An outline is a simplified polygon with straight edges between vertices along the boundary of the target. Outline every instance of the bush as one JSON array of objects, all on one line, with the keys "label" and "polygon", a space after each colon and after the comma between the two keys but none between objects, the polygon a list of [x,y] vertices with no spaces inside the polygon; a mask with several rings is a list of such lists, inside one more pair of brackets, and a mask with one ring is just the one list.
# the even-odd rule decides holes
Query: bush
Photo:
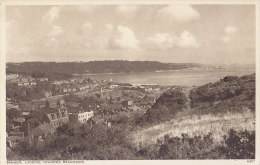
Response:
[{"label": "bush", "polygon": [[236,131],[232,129],[229,131],[229,135],[224,137],[225,141],[225,146],[224,146],[221,148],[225,154],[227,159],[255,159],[255,131],[251,132],[246,131],[236,132]]}]

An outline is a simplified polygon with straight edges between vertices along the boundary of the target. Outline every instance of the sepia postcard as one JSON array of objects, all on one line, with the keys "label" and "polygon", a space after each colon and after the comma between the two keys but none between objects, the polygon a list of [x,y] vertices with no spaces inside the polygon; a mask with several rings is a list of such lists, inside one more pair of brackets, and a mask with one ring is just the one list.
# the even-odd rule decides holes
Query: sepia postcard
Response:
[{"label": "sepia postcard", "polygon": [[0,127],[1,155],[0,164],[155,164],[248,164],[259,165],[259,42],[259,0],[241,1],[162,1],[154,0],[136,1],[82,0],[78,1],[60,0],[45,1],[35,0],[1,0],[1,49],[0,64],[1,122]]}]

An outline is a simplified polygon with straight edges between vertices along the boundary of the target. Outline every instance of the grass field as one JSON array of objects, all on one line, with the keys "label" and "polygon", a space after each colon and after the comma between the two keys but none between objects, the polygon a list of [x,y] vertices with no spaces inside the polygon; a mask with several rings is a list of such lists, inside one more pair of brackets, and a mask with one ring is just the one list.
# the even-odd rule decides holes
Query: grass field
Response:
[{"label": "grass field", "polygon": [[207,135],[210,131],[213,135],[214,141],[217,144],[221,143],[223,139],[223,136],[228,134],[228,130],[232,128],[237,131],[244,130],[252,131],[255,130],[254,119],[254,115],[249,109],[245,108],[242,112],[236,113],[232,113],[228,112],[225,114],[215,115],[217,114],[205,114],[201,115],[195,114],[180,115],[176,117],[170,121],[138,130],[131,134],[129,138],[130,142],[134,144],[137,148],[141,144],[144,146],[155,144],[157,143],[157,140],[161,140],[167,133],[171,137],[179,137],[183,134],[187,134],[192,137],[198,135],[202,136]]}]

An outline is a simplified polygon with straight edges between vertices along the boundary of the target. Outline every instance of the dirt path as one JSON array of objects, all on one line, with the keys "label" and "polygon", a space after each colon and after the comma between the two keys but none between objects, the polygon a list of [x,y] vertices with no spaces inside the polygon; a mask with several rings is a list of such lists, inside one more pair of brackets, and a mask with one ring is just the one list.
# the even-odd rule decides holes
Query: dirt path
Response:
[{"label": "dirt path", "polygon": [[190,92],[193,88],[194,90],[194,87],[186,87],[182,88],[183,93],[185,94],[188,101],[185,106],[185,108],[186,106],[185,111],[190,112],[191,110],[191,105]]}]

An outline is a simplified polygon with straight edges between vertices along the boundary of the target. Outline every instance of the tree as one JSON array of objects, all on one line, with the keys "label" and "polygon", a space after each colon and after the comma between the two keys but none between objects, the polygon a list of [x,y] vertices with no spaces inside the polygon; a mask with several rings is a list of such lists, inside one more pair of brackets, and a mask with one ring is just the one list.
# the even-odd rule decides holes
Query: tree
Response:
[{"label": "tree", "polygon": [[22,112],[14,108],[10,108],[12,109],[8,109],[6,113],[7,117],[11,120],[13,120],[13,119],[22,117]]},{"label": "tree", "polygon": [[245,131],[238,132],[232,129],[229,132],[229,134],[227,138],[225,135],[224,139],[226,146],[222,147],[222,149],[224,152],[227,158],[232,159],[255,159],[255,131],[251,132]]}]

